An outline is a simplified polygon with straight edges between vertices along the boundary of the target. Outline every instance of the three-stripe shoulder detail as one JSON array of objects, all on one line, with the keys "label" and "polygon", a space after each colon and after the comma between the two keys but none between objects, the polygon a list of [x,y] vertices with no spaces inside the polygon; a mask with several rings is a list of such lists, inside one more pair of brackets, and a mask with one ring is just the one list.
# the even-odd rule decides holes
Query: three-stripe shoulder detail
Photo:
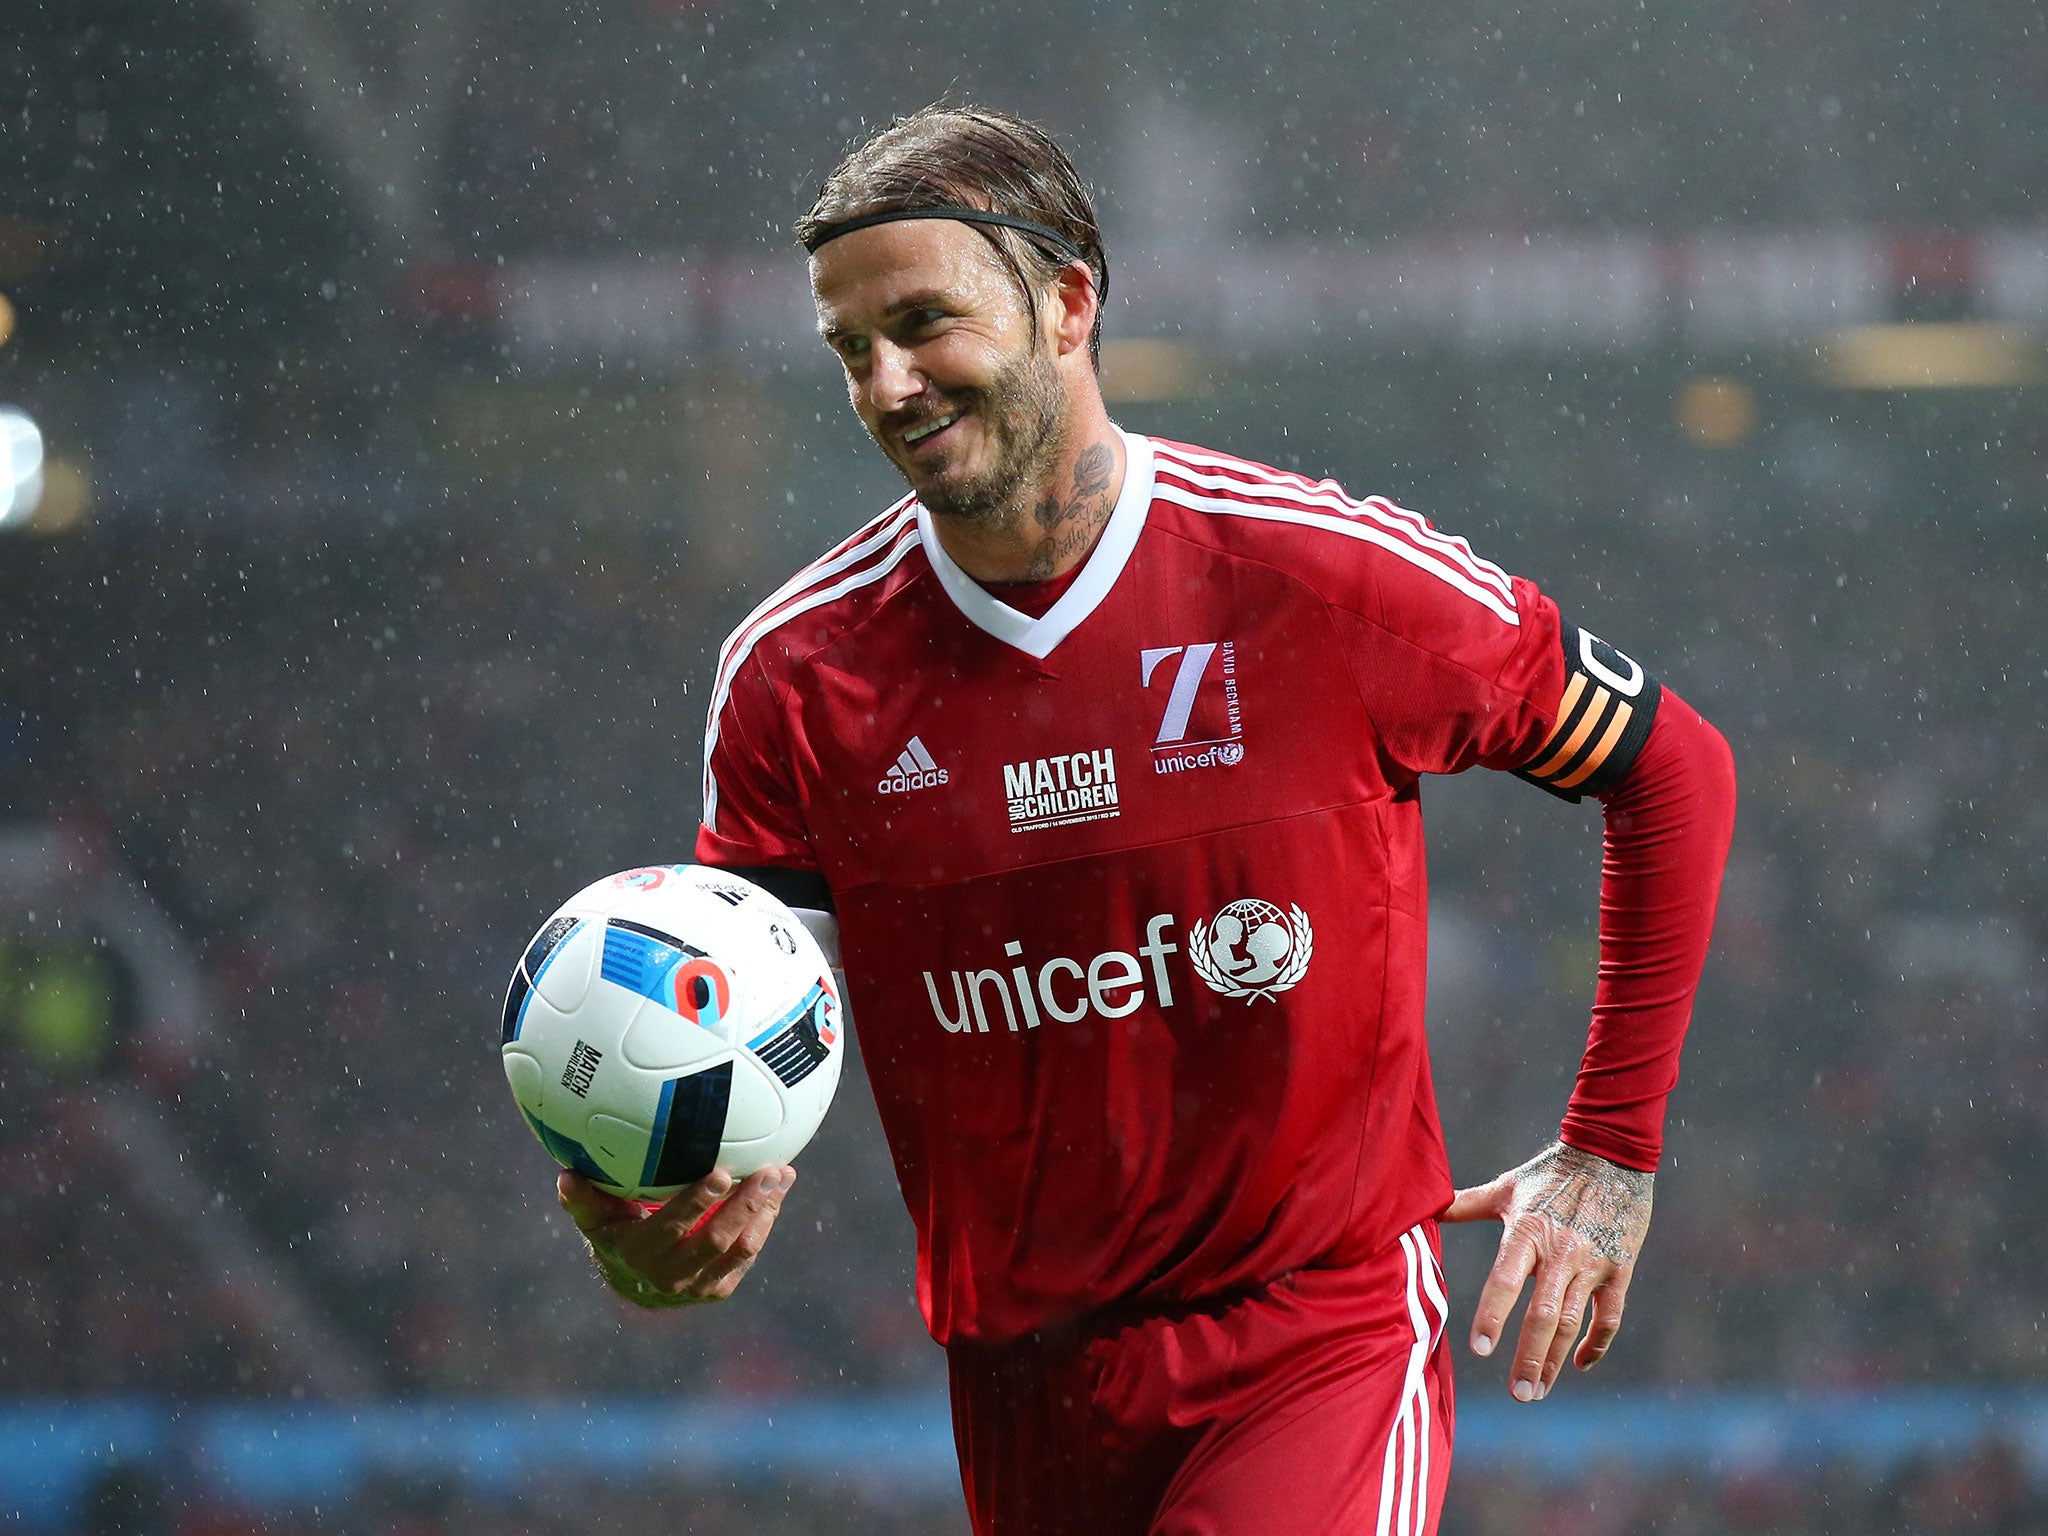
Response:
[{"label": "three-stripe shoulder detail", "polygon": [[720,647],[716,675],[722,682],[734,660],[750,648],[760,634],[813,605],[804,601],[819,585],[856,568],[893,544],[906,527],[915,527],[915,498],[907,496],[816,560],[805,566],[761,602],[728,636]]},{"label": "three-stripe shoulder detail", "polygon": [[1159,499],[1207,514],[1293,524],[1370,543],[1449,585],[1513,626],[1521,623],[1512,581],[1501,568],[1475,554],[1465,539],[1436,530],[1420,515],[1383,498],[1354,499],[1333,481],[1311,482],[1304,477],[1229,456],[1154,439],[1158,478],[1155,494]]},{"label": "three-stripe shoulder detail", "polygon": [[760,605],[732,633],[720,648],[709,707],[704,753],[703,821],[715,827],[717,788],[712,762],[720,731],[720,721],[736,675],[756,645],[784,624],[888,576],[919,543],[915,497],[906,497],[820,559],[802,569]]}]

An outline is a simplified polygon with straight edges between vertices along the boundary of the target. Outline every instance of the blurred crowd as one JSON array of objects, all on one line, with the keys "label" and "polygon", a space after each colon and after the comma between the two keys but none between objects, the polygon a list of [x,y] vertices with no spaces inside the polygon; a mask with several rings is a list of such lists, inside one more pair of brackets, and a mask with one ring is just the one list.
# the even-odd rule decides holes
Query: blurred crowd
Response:
[{"label": "blurred crowd", "polygon": [[[19,173],[0,184],[0,267],[26,338],[91,365],[206,346],[247,362],[319,358],[336,335],[385,363],[392,341],[380,309],[427,271],[539,270],[580,259],[658,263],[790,249],[788,230],[841,150],[868,128],[945,96],[1037,116],[1066,137],[1124,257],[1215,245],[1615,232],[1807,231],[1872,226],[1914,236],[2032,226],[2048,188],[2048,35],[2033,0],[1870,0],[1851,9],[1811,0],[1582,0],[1566,5],[1343,6],[1320,0],[1053,0],[1029,10],[915,0],[879,8],[715,0],[513,0],[445,12],[410,1],[298,7],[254,37],[248,10],[225,1],[81,0],[25,9],[0,84],[21,109],[0,117],[0,146]],[[289,83],[303,65],[322,85],[309,98]]]},{"label": "blurred crowd", "polygon": [[[899,1210],[859,1084],[804,1167],[818,1191],[778,1237],[792,1258],[723,1329],[675,1328],[610,1306],[553,1203],[551,1165],[515,1116],[495,1058],[493,1022],[512,961],[547,911],[590,878],[639,863],[689,858],[694,827],[701,686],[725,601],[696,587],[685,549],[650,534],[608,550],[552,535],[534,518],[430,542],[349,538],[323,549],[202,536],[168,565],[147,542],[28,549],[32,648],[8,667],[16,697],[44,693],[41,734],[14,765],[25,810],[111,839],[202,955],[213,1029],[201,1040],[167,1039],[144,1017],[97,1062],[42,1063],[9,1032],[0,1049],[13,1104],[43,1088],[74,1115],[9,1121],[30,1176],[0,1198],[41,1239],[11,1247],[1,1301],[7,1388],[284,1392],[302,1384],[208,1288],[198,1255],[144,1277],[102,1245],[179,1241],[113,1177],[85,1172],[112,1156],[88,1134],[104,1079],[146,1080],[209,1183],[249,1218],[298,1284],[313,1289],[383,1390],[641,1391],[687,1381],[746,1392],[885,1380],[930,1369],[909,1298]],[[81,1327],[42,1326],[50,1307],[87,1312]]]},{"label": "blurred crowd", "polygon": [[[2028,4],[1945,6],[1886,0],[1848,12],[1810,0],[1712,0],[1669,8],[1610,2],[1507,8],[1464,0],[1425,8],[1347,7],[1306,0],[1250,7],[1213,0],[1066,0],[1028,12],[921,2],[845,19],[813,6],[744,7],[717,0],[656,0],[604,8],[522,0],[497,8],[464,53],[441,200],[451,252],[466,255],[664,250],[783,235],[837,151],[861,129],[951,92],[1041,117],[1073,137],[1085,172],[1108,188],[1110,225],[1123,240],[1367,236],[1399,231],[1822,223],[1853,218],[1909,225],[2030,219],[2048,174],[2048,39]],[[1968,92],[1936,90],[1942,79],[1971,79]]]},{"label": "blurred crowd", "polygon": [[[856,1065],[744,1298],[714,1315],[642,1316],[603,1295],[552,1198],[551,1166],[515,1116],[491,1047],[498,996],[529,932],[571,890],[607,871],[690,854],[705,680],[716,643],[771,579],[737,580],[699,552],[734,508],[698,509],[682,476],[670,520],[464,499],[390,529],[337,515],[279,536],[232,518],[13,543],[0,563],[0,606],[18,618],[0,679],[15,725],[0,763],[15,826],[40,828],[81,885],[121,875],[186,943],[204,997],[128,982],[88,993],[111,1023],[85,1045],[52,1051],[48,1029],[0,979],[0,1136],[17,1171],[0,1201],[21,1240],[0,1253],[0,1389],[292,1393],[315,1381],[286,1327],[221,1269],[171,1189],[137,1184],[100,1099],[153,1105],[205,1195],[239,1213],[285,1290],[311,1297],[359,1382],[392,1392],[778,1391],[933,1384],[941,1369],[910,1302],[909,1234]],[[1359,490],[1390,488],[1553,592],[1570,616],[1636,653],[1731,737],[1743,777],[1741,819],[1628,1335],[1602,1372],[1632,1382],[1840,1387],[1943,1379],[2048,1380],[2048,1250],[2031,1210],[2044,1155],[2041,918],[2048,826],[2025,769],[2046,747],[2032,614],[2043,447],[1989,404],[1967,453],[1937,409],[1859,414],[1789,393],[1741,450],[1691,445],[1660,414],[1663,385],[1558,383],[1505,370],[1473,387],[1456,430],[1377,417],[1370,389],[1338,402],[1324,373],[1260,383],[1259,400],[1138,409],[1131,424],[1337,471]],[[1528,1156],[1555,1126],[1582,1038],[1594,962],[1599,816],[1486,774],[1431,785],[1434,1047],[1455,1174],[1472,1183]],[[24,900],[19,879],[6,910],[13,972],[80,942],[115,975],[157,976],[168,962],[79,897]],[[876,503],[807,490],[761,500],[758,516],[820,546]],[[1449,1236],[1451,1278],[1469,1299],[1492,1246],[1477,1230]],[[122,1263],[137,1243],[182,1253],[172,1266]]]}]

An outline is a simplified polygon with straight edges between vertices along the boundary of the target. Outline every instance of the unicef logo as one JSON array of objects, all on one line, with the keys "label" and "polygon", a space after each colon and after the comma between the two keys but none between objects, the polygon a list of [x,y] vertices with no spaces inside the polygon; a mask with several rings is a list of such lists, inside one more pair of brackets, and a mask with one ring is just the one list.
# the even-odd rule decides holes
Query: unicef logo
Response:
[{"label": "unicef logo", "polygon": [[1267,999],[1296,985],[1303,978],[1313,954],[1313,932],[1308,917],[1297,904],[1285,912],[1270,902],[1244,898],[1226,905],[1209,923],[1195,923],[1189,931],[1189,956],[1196,972],[1212,990],[1233,998]]},{"label": "unicef logo", "polygon": [[1215,749],[1217,761],[1225,766],[1235,766],[1243,760],[1245,749],[1241,742],[1229,741],[1218,745]]}]

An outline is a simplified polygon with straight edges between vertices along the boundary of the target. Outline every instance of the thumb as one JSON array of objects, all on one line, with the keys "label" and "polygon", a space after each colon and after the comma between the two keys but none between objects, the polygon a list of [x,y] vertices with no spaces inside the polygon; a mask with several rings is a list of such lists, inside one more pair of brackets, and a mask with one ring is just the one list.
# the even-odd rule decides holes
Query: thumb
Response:
[{"label": "thumb", "polygon": [[1504,1182],[1498,1179],[1485,1184],[1456,1191],[1453,1200],[1436,1218],[1446,1224],[1488,1219],[1503,1219],[1507,1206],[1507,1190]]},{"label": "thumb", "polygon": [[565,1169],[558,1178],[557,1191],[560,1203],[577,1227],[586,1234],[615,1224],[626,1218],[640,1218],[645,1214],[637,1203],[605,1192],[581,1175]]}]

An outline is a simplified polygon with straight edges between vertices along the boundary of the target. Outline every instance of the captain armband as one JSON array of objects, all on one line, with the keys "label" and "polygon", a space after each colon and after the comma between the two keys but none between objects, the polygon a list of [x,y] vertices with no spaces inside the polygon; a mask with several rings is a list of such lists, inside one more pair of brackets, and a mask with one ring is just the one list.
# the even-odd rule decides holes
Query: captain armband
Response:
[{"label": "captain armband", "polygon": [[1635,660],[1590,633],[1566,623],[1561,631],[1566,663],[1566,683],[1555,726],[1529,761],[1516,775],[1574,804],[1586,795],[1599,795],[1620,783],[1648,740],[1661,696],[1661,686]]}]

